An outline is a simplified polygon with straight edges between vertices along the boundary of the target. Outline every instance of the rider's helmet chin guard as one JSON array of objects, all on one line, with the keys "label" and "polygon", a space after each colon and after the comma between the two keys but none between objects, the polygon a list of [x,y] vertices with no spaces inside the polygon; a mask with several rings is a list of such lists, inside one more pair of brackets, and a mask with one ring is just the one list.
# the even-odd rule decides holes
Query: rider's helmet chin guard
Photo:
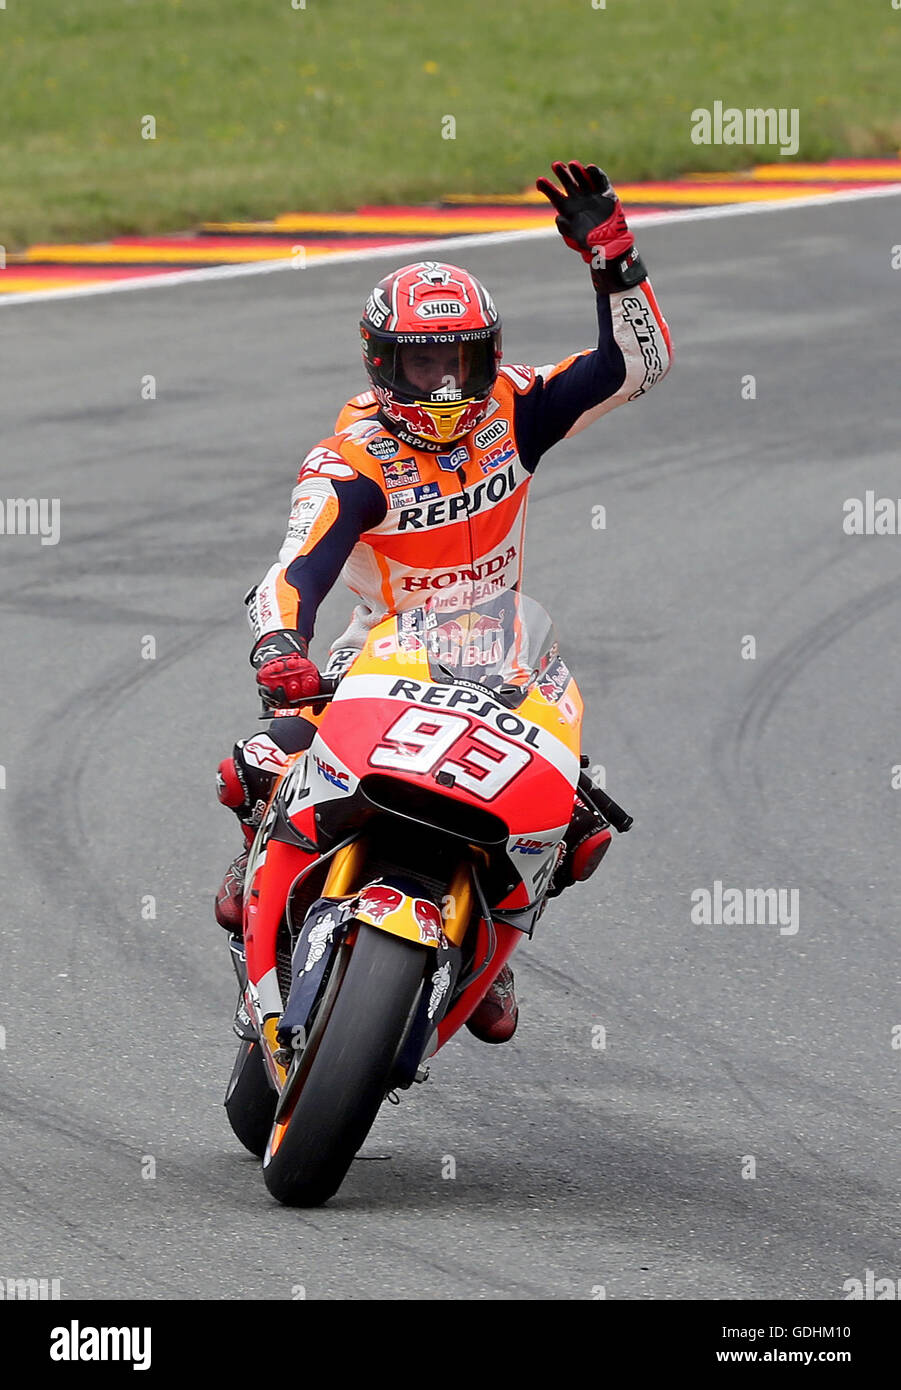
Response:
[{"label": "rider's helmet chin guard", "polygon": [[[462,438],[486,418],[501,359],[501,322],[489,293],[473,275],[452,265],[426,261],[405,266],[381,280],[367,299],[360,325],[365,366],[383,417],[430,444],[448,444]],[[431,388],[415,383],[407,373],[416,376],[416,354],[430,358],[431,376],[441,375]]]}]

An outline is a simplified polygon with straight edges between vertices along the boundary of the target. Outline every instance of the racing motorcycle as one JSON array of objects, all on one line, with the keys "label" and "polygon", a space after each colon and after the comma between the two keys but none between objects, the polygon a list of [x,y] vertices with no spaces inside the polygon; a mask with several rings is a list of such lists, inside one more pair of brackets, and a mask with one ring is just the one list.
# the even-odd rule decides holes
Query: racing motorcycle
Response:
[{"label": "racing motorcycle", "polygon": [[266,1187],[282,1204],[320,1205],[336,1193],[386,1097],[427,1079],[429,1062],[472,1014],[524,935],[530,937],[546,904],[552,873],[562,857],[576,793],[594,805],[611,829],[628,830],[632,818],[588,778],[579,750],[583,700],[557,648],[550,620],[540,605],[516,592],[480,594],[466,584],[432,595],[424,605],[389,617],[374,628],[346,675],[323,681],[310,748],[287,759],[250,851],[245,880],[244,937],[230,946],[241,992],[234,1026],[241,1042],[224,1104],[236,1137],[261,1160]]}]

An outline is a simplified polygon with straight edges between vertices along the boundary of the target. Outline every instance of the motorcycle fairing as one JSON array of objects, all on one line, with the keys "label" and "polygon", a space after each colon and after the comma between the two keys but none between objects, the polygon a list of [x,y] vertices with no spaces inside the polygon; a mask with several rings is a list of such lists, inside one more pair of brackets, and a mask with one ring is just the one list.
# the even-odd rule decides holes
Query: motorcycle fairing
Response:
[{"label": "motorcycle fairing", "polygon": [[[405,1049],[407,1075],[420,1042],[434,1053],[478,1004],[524,931],[532,930],[571,815],[579,773],[581,697],[569,673],[561,689],[539,689],[497,691],[470,680],[435,680],[424,646],[402,631],[396,616],[376,626],[321,718],[309,750],[294,756],[278,781],[251,854],[245,908],[248,984],[244,1001],[271,1053],[278,1045],[275,1026],[285,1010],[284,1025],[304,1029],[324,975],[349,922],[355,919],[436,951]],[[444,953],[461,946],[473,913],[468,870],[457,874],[443,911],[423,896],[422,890],[389,874],[360,886],[359,871],[364,859],[365,818],[356,819],[368,776],[375,773],[384,781],[429,786],[432,794],[458,803],[464,828],[467,814],[492,812],[508,829],[490,853],[505,855],[511,871],[505,891],[493,896],[495,950],[484,920],[478,923],[475,962],[486,967],[459,995],[458,973]],[[293,959],[310,950],[317,927],[328,928],[318,960],[293,971],[291,997],[284,1005],[275,968],[276,940],[285,905],[297,876],[321,857],[313,849],[335,848],[335,832],[354,833],[355,823],[362,838],[334,856],[318,901],[309,908]],[[461,770],[459,775],[435,776],[445,767],[440,758],[423,771],[416,772],[416,745],[434,725],[449,735],[443,757]],[[412,732],[412,758],[406,757],[404,737],[390,738],[401,717]],[[508,765],[511,774],[501,786],[486,786],[497,763]],[[317,811],[327,807],[329,830],[324,842]],[[341,802],[348,801],[348,820],[342,821]],[[468,740],[474,745],[466,754],[457,745]],[[397,751],[396,766],[383,753]],[[341,918],[331,925],[330,911]]]}]

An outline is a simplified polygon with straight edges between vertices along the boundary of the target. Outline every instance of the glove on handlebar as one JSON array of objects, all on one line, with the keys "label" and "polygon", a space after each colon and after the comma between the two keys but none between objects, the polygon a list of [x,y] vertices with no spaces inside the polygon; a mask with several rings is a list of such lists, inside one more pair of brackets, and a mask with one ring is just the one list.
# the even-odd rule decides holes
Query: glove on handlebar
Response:
[{"label": "glove on handlebar", "polygon": [[257,683],[264,703],[271,708],[283,707],[306,701],[320,693],[320,674],[315,664],[307,658],[308,642],[299,632],[288,630],[281,630],[266,634],[257,641],[250,655],[251,664],[255,667]]}]

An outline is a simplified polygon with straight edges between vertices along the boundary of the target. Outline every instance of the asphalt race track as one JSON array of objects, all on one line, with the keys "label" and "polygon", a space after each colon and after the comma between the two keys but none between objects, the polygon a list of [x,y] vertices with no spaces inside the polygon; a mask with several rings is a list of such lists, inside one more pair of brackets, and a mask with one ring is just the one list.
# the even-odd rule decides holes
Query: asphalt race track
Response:
[{"label": "asphalt race track", "polygon": [[[60,498],[61,540],[0,536],[4,678],[0,706],[2,889],[0,1215],[6,1275],[60,1278],[63,1298],[267,1298],[370,1299],[615,1299],[842,1299],[845,1279],[897,1274],[899,942],[898,652],[901,635],[900,537],[844,534],[845,499],[899,495],[897,330],[901,273],[890,268],[901,203],[891,198],[644,228],[639,240],[676,341],[676,366],[662,386],[545,458],[532,493],[526,590],[550,610],[589,707],[584,743],[637,823],[592,880],[560,898],[516,957],[522,1023],[511,1045],[491,1049],[464,1033],[435,1062],[431,1080],[385,1109],[337,1199],[313,1213],[279,1208],[229,1129],[221,1103],[236,1046],[230,1027],[236,988],[211,896],[238,842],[232,818],[214,801],[213,770],[235,738],[258,727],[242,597],[278,552],[297,460],[330,428],[341,402],[363,386],[356,325],[365,293],[390,263],[357,264],[18,307],[1,314],[3,495]],[[507,360],[545,364],[593,341],[588,274],[562,243],[547,239],[458,252],[500,304]],[[694,924],[691,894],[718,881],[727,887],[799,890],[800,926]],[[317,651],[343,623],[349,597],[335,591],[319,617]],[[606,506],[606,531],[591,526],[595,505]],[[756,399],[741,399],[744,376],[756,377]],[[156,400],[141,399],[146,376],[156,377]]]}]

